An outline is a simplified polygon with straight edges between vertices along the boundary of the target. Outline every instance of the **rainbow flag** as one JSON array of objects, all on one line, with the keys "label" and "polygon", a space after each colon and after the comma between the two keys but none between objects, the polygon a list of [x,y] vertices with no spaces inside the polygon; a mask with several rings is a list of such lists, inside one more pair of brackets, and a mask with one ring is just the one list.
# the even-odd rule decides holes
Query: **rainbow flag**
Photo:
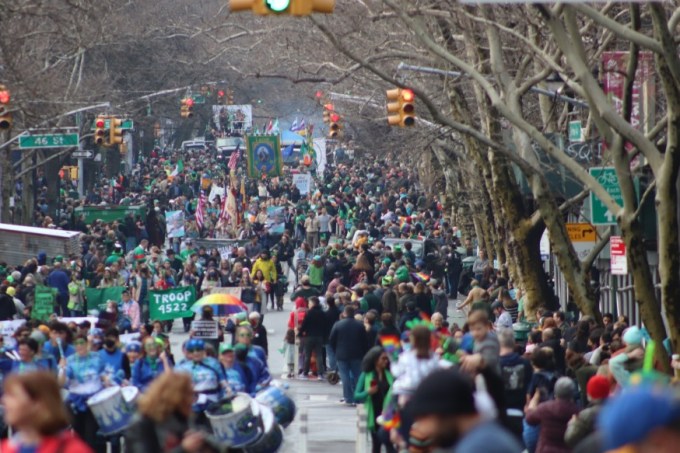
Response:
[{"label": "rainbow flag", "polygon": [[395,335],[383,335],[379,337],[379,339],[381,344],[386,353],[393,358],[397,358],[401,350],[401,345],[400,338]]}]

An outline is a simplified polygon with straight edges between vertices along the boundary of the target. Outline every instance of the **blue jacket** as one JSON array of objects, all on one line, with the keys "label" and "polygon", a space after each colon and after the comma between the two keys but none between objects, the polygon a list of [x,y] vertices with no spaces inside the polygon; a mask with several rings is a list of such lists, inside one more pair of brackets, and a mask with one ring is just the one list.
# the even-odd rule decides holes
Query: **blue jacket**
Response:
[{"label": "blue jacket", "polygon": [[47,278],[47,284],[51,287],[57,289],[59,294],[63,296],[68,296],[68,286],[70,279],[67,273],[62,270],[58,269],[52,271]]},{"label": "blue jacket", "polygon": [[137,387],[142,392],[144,392],[155,378],[162,374],[165,371],[162,359],[156,359],[155,368],[147,357],[136,361],[133,366],[131,376],[133,386]]}]

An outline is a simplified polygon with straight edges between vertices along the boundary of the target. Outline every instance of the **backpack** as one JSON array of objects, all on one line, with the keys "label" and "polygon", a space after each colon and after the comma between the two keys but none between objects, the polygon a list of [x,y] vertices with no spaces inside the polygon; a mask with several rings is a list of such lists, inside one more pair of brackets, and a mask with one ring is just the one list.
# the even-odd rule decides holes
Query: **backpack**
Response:
[{"label": "backpack", "polygon": [[541,371],[534,374],[544,378],[541,384],[536,387],[541,393],[541,397],[540,401],[542,402],[554,399],[554,388],[559,376],[557,373],[548,371]]}]

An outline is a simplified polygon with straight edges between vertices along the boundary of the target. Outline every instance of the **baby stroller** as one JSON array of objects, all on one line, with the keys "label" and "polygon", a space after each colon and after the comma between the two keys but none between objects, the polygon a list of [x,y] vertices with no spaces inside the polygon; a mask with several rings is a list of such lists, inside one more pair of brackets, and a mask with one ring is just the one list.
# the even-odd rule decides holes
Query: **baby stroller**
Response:
[{"label": "baby stroller", "polygon": [[281,275],[278,280],[276,288],[276,302],[278,311],[283,311],[284,296],[288,289],[288,279],[286,275]]}]

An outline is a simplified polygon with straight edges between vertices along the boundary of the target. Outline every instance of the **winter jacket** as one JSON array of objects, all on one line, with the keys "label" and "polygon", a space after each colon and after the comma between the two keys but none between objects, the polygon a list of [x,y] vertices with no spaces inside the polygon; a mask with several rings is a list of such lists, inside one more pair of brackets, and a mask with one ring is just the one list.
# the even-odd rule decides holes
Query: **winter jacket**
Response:
[{"label": "winter jacket", "polygon": [[[359,403],[363,403],[367,413],[367,427],[370,432],[376,430],[375,415],[376,408],[373,407],[373,399],[368,392],[371,386],[371,381],[378,378],[376,378],[375,370],[370,372],[362,372],[357,380],[356,389],[354,395],[355,402]],[[390,389],[394,381],[394,378],[389,370],[384,370],[385,376]],[[387,395],[385,395],[384,401],[387,401]]]},{"label": "winter jacket", "polygon": [[[50,436],[43,438],[39,446],[35,453],[91,453],[94,451],[73,433],[68,430],[54,436]],[[11,439],[3,439],[0,445],[0,451],[3,453],[16,453],[20,452],[17,438]]]},{"label": "winter jacket", "polygon": [[571,449],[565,444],[565,433],[567,428],[567,424],[571,417],[579,412],[578,406],[574,402],[559,399],[555,399],[540,404],[534,409],[527,412],[525,418],[529,425],[541,425],[538,443],[536,449],[536,453],[570,453]]},{"label": "winter jacket", "polygon": [[301,336],[308,337],[324,337],[326,332],[327,321],[323,311],[319,306],[317,306],[309,310],[304,318],[299,331]]},{"label": "winter jacket", "polygon": [[331,330],[329,341],[331,348],[335,351],[336,359],[342,361],[361,360],[366,352],[367,339],[366,338],[366,331],[363,323],[352,318],[346,318],[337,322]]},{"label": "winter jacket", "polygon": [[273,283],[277,281],[277,275],[276,268],[274,263],[271,259],[263,260],[262,258],[258,258],[255,262],[252,269],[251,274],[251,278],[255,277],[257,270],[261,270],[263,274],[266,281],[270,283]]}]

